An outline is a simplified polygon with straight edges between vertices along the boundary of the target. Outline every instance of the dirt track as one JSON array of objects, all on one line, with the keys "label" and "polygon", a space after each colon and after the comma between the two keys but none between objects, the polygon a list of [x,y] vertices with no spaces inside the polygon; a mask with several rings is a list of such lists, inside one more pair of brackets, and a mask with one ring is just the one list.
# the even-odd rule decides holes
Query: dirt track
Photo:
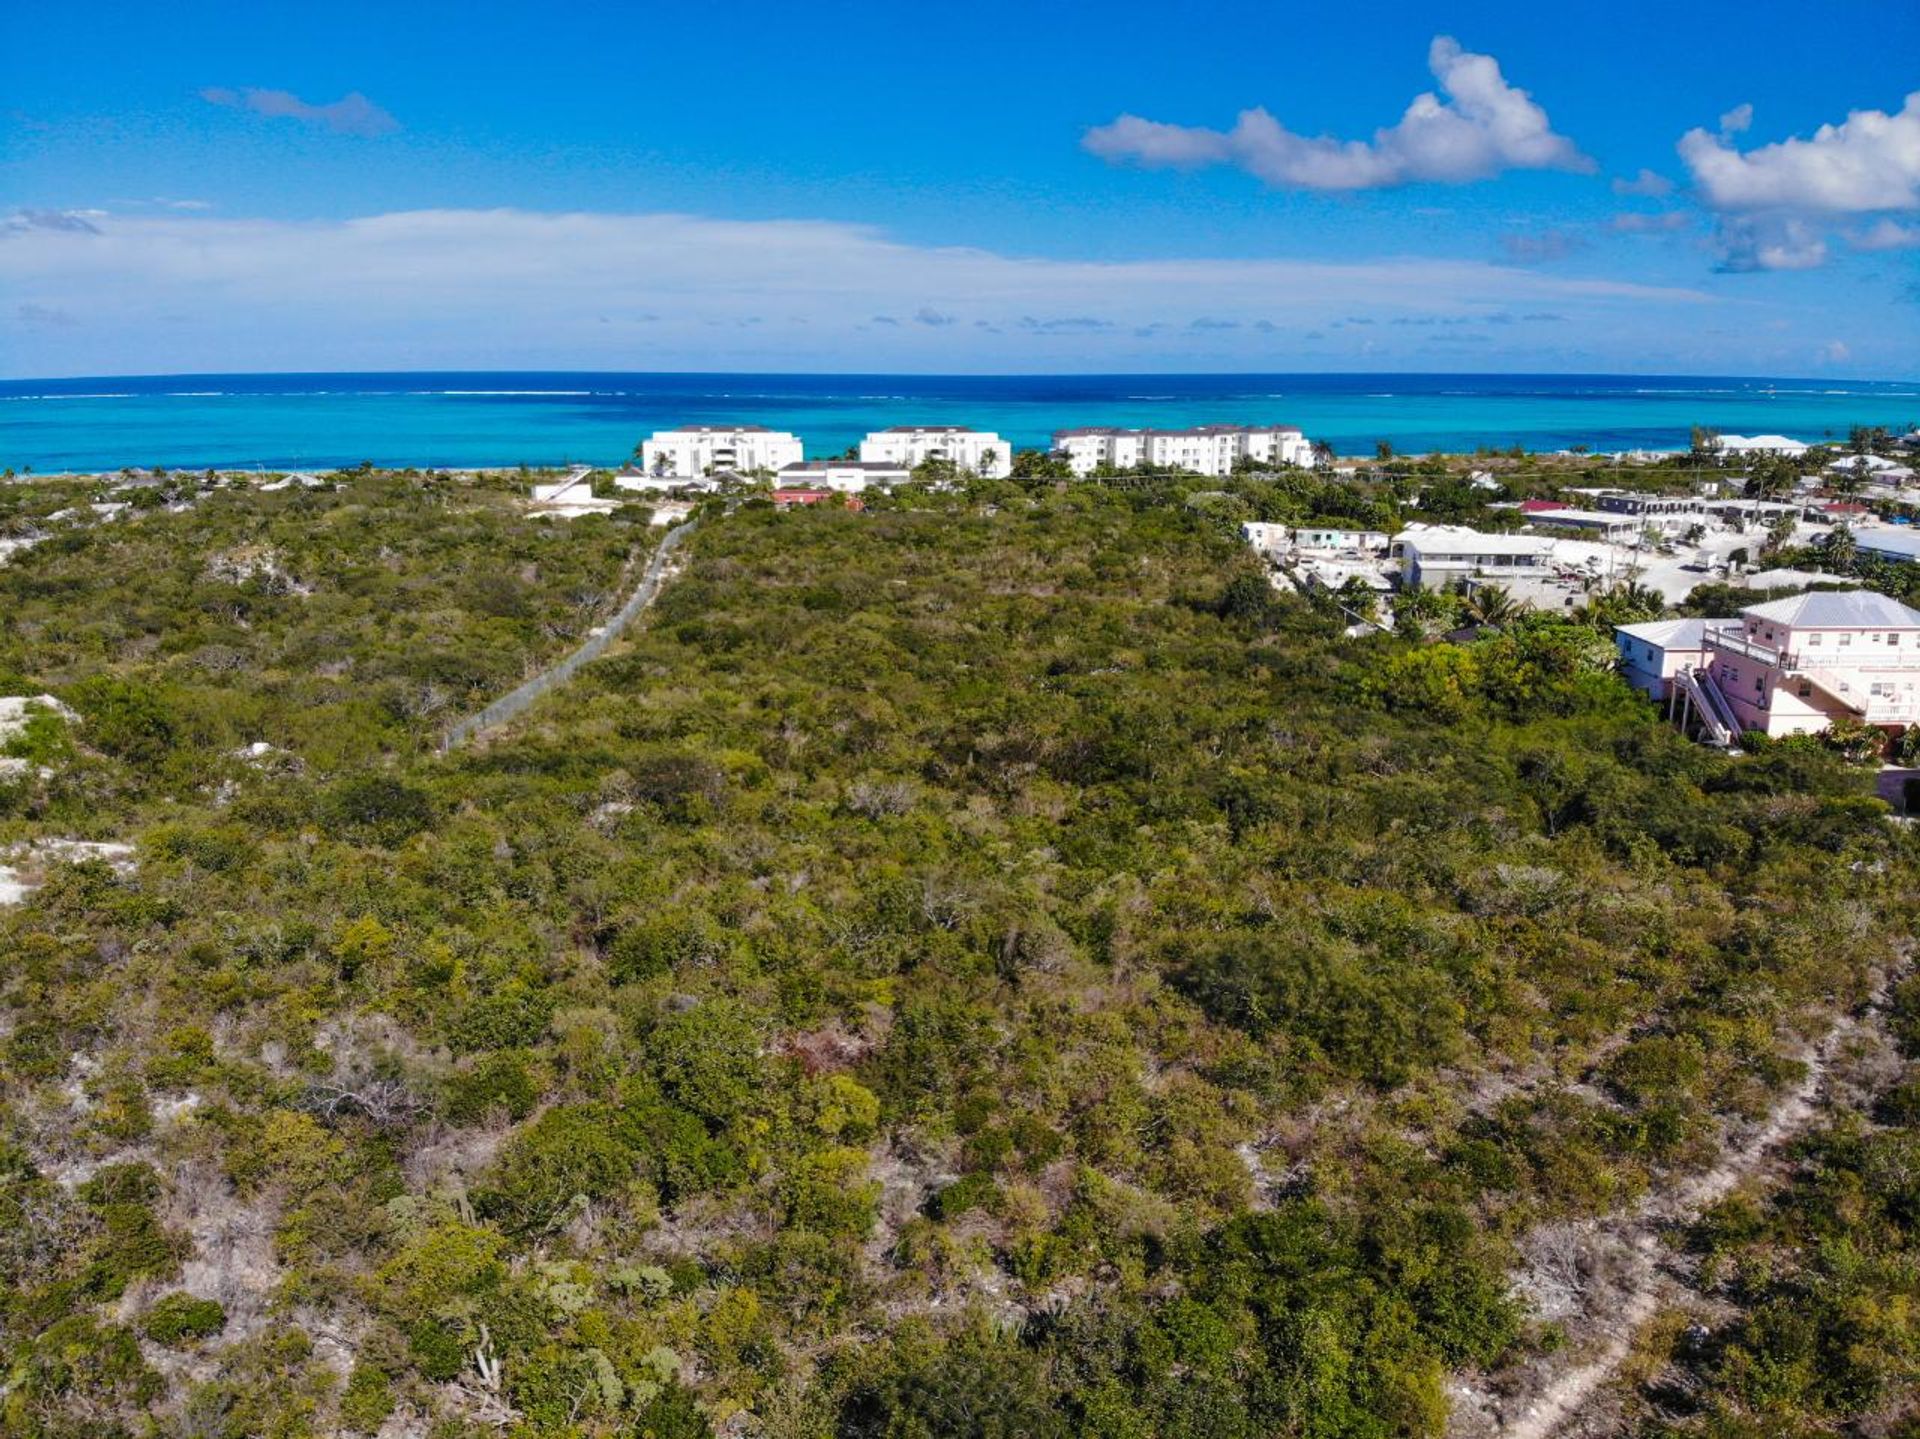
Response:
[{"label": "dirt track", "polygon": [[1879,1024],[1885,986],[1880,986],[1863,1013],[1842,1017],[1805,1056],[1805,1075],[1781,1097],[1763,1122],[1731,1144],[1716,1165],[1645,1201],[1628,1213],[1596,1222],[1585,1243],[1584,1269],[1610,1277],[1583,1293],[1578,1318],[1568,1325],[1587,1341],[1572,1347],[1558,1370],[1549,1362],[1518,1395],[1502,1396],[1472,1382],[1455,1385],[1450,1439],[1549,1439],[1570,1434],[1585,1411],[1608,1386],[1631,1351],[1635,1335],[1668,1302],[1684,1294],[1684,1284],[1670,1270],[1662,1233],[1694,1220],[1745,1181],[1761,1173],[1783,1143],[1807,1128],[1816,1115],[1836,1057],[1855,1037]]}]

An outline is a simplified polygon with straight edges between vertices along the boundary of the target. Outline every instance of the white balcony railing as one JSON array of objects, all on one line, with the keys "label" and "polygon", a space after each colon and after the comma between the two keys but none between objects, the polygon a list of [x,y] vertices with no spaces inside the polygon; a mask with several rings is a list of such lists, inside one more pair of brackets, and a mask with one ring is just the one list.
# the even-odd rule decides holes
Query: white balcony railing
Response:
[{"label": "white balcony railing", "polygon": [[[1863,630],[1851,645],[1826,645],[1787,651],[1749,639],[1741,626],[1707,626],[1703,633],[1705,646],[1752,659],[1789,674],[1818,670],[1836,671],[1856,668],[1876,674],[1886,671],[1920,672],[1920,645],[1902,646],[1872,643]],[[1862,676],[1859,684],[1871,683],[1872,674]]]}]

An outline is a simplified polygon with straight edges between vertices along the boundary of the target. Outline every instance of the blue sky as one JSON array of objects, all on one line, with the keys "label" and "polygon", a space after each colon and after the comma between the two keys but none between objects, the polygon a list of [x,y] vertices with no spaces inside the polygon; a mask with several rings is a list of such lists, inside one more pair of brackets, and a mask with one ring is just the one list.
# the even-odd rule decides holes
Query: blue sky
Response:
[{"label": "blue sky", "polygon": [[1902,3],[1315,5],[981,3],[945,8],[886,5],[73,5],[20,0],[0,20],[0,372],[11,376],[279,369],[513,367],[876,371],[1543,370],[1920,377],[1920,97],[1920,6]]}]

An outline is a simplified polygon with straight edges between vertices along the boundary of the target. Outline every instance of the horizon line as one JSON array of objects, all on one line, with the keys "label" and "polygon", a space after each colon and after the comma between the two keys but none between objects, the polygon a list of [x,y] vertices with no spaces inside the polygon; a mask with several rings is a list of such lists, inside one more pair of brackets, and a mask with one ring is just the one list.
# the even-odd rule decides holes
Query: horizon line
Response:
[{"label": "horizon line", "polygon": [[1418,369],[1035,370],[1015,371],[758,369],[744,370],[544,368],[516,368],[314,369],[193,370],[172,372],[115,372],[49,375],[0,375],[0,385],[55,384],[105,380],[124,381],[232,378],[458,375],[509,375],[532,376],[583,375],[674,378],[753,377],[840,379],[947,379],[952,380],[1057,379],[1359,378],[1414,377],[1549,379],[1736,380],[1815,384],[1920,385],[1920,373],[1911,376],[1791,375],[1720,371]]}]

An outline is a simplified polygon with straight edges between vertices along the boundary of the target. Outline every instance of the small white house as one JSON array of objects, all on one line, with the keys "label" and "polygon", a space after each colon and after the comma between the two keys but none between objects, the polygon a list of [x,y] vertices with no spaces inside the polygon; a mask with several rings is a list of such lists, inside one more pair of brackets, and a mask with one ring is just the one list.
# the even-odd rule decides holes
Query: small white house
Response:
[{"label": "small white house", "polygon": [[614,473],[613,482],[618,489],[653,494],[664,494],[680,492],[710,492],[719,489],[719,478],[715,475],[690,478],[666,474],[650,474],[635,466],[629,465]]},{"label": "small white house", "polygon": [[949,463],[957,469],[987,478],[1003,478],[1011,474],[1011,448],[997,433],[973,430],[960,426],[895,426],[868,434],[859,447],[859,458],[864,462],[913,468],[932,461]]},{"label": "small white house", "polygon": [[883,487],[907,483],[911,477],[911,469],[906,465],[880,461],[836,459],[818,459],[784,467],[776,477],[776,485],[782,488],[822,488],[844,493],[858,493],[875,486]]},{"label": "small white house", "polygon": [[1827,465],[1829,472],[1878,473],[1903,469],[1898,462],[1872,454],[1849,455]]},{"label": "small white house", "polygon": [[1291,527],[1284,524],[1268,522],[1244,522],[1241,526],[1243,537],[1254,551],[1271,556],[1284,553],[1291,544]]},{"label": "small white house", "polygon": [[1388,548],[1391,537],[1384,532],[1339,528],[1313,527],[1296,527],[1292,535],[1292,544],[1302,551],[1324,553],[1366,552],[1371,553],[1384,553]]},{"label": "small white house", "polygon": [[802,442],[791,433],[774,431],[759,425],[731,426],[697,425],[657,432],[642,445],[642,468],[647,478],[689,480],[704,478],[717,472],[772,473],[804,459]]},{"label": "small white house", "polygon": [[1657,700],[1668,699],[1676,673],[1700,667],[1704,661],[1706,620],[1695,618],[1656,621],[1617,626],[1614,633],[1620,673],[1628,682]]},{"label": "small white house", "polygon": [[585,466],[577,466],[560,482],[534,485],[531,492],[533,504],[538,509],[556,516],[570,518],[586,514],[607,514],[618,508],[619,501],[594,497],[591,479],[592,470]]}]

